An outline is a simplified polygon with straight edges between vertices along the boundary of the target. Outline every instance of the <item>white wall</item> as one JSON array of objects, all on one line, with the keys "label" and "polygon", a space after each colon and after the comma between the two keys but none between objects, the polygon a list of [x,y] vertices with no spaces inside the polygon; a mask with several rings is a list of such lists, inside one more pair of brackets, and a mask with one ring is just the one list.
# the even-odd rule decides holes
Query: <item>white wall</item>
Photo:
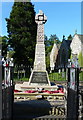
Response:
[{"label": "white wall", "polygon": [[81,46],[81,42],[77,34],[76,36],[75,34],[74,38],[73,38],[70,46],[72,51],[70,51],[74,54],[80,55],[79,54],[81,51],[82,47]]}]

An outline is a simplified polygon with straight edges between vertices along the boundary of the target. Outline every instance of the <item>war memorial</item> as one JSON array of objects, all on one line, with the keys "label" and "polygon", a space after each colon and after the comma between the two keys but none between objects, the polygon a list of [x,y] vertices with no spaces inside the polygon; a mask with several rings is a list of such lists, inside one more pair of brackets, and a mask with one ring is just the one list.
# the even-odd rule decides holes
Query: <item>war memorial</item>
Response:
[{"label": "war memorial", "polygon": [[46,70],[45,55],[45,51],[44,36],[44,24],[46,23],[47,19],[47,18],[44,13],[40,10],[39,12],[35,17],[35,21],[37,24],[37,41],[35,51],[35,56],[34,67],[30,77],[29,84],[33,84],[44,85],[50,85],[50,83],[47,71]]},{"label": "war memorial", "polygon": [[[2,116],[1,114],[0,118],[10,118],[10,120],[12,119],[12,115],[15,120],[21,119],[29,120],[36,120],[40,119],[40,120],[44,119],[48,120],[53,119],[59,120],[61,119],[65,120],[66,118],[69,120],[69,119],[74,120],[78,120],[79,118],[83,118],[82,115],[81,108],[79,111],[79,106],[83,107],[83,92],[81,93],[80,94],[82,100],[81,101],[80,103],[79,100],[78,95],[79,97],[79,67],[77,57],[74,61],[74,58],[73,61],[71,60],[68,61],[67,72],[67,78],[68,82],[66,87],[68,87],[66,89],[58,87],[58,85],[56,85],[52,86],[50,80],[49,82],[48,72],[46,71],[45,54],[44,34],[44,24],[46,23],[47,19],[47,18],[44,13],[40,10],[38,14],[35,17],[35,21],[37,24],[37,38],[35,52],[35,57],[33,69],[30,76],[29,82],[24,82],[24,83],[20,85],[20,90],[15,88],[13,90],[13,80],[11,72],[12,74],[13,62],[11,58],[9,61],[9,57],[6,62],[4,59],[4,63],[3,65],[5,73],[4,84],[3,88],[4,88],[2,92],[3,92],[3,98],[2,96],[3,102],[2,103],[3,110],[0,109],[0,111],[2,112]],[[43,89],[36,89],[37,87],[40,88],[45,88]],[[14,98],[14,107],[13,104],[13,96]],[[11,98],[10,96],[11,94]],[[10,101],[11,99],[11,103]]]}]

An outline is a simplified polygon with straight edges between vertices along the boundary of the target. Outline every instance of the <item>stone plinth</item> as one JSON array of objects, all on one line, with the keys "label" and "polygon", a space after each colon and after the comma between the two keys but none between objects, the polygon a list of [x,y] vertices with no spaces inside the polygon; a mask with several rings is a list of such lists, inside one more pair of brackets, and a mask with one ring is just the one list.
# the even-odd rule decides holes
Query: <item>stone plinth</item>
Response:
[{"label": "stone plinth", "polygon": [[50,81],[49,80],[47,71],[43,72],[44,71],[32,71],[30,78],[30,80],[31,80],[29,84],[34,85],[32,84],[37,85],[43,86],[41,85],[45,86],[46,85],[50,85]]},{"label": "stone plinth", "polygon": [[34,67],[31,74],[29,81],[29,84],[33,84],[44,85],[50,85],[50,80],[49,82],[48,74],[46,70],[45,57],[45,51],[44,36],[44,25],[47,20],[47,18],[41,10],[40,10],[38,14],[37,14],[35,18],[35,22],[37,23],[37,41],[35,50],[35,54]]}]

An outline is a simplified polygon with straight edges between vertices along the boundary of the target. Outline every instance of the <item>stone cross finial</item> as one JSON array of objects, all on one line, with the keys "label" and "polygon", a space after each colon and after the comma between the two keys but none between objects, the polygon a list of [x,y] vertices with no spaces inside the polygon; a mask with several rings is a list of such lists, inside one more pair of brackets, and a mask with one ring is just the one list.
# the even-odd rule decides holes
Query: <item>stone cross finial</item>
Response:
[{"label": "stone cross finial", "polygon": [[38,24],[43,24],[47,21],[47,17],[45,15],[42,11],[43,10],[39,10],[39,12],[40,13],[36,14],[35,18],[35,22]]},{"label": "stone cross finial", "polygon": [[75,34],[77,34],[77,28],[75,31]]},{"label": "stone cross finial", "polygon": [[37,13],[35,17],[35,21],[37,24],[37,43],[41,43],[40,42],[44,44],[44,25],[47,20],[47,17],[45,15],[42,11],[43,10],[39,10],[39,11],[38,15]]}]

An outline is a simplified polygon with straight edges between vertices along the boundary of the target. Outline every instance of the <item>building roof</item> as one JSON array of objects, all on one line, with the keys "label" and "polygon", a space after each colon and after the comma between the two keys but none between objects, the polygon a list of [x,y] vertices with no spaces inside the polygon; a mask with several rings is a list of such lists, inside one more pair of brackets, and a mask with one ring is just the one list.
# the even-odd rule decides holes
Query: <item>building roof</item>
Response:
[{"label": "building roof", "polygon": [[77,34],[82,43],[83,45],[83,35]]},{"label": "building roof", "polygon": [[66,43],[69,48],[70,46],[70,45],[72,41],[73,40],[65,40]]},{"label": "building roof", "polygon": [[69,49],[70,47],[70,43],[71,45],[72,40],[63,40],[62,43],[61,47],[63,47],[64,44],[65,46],[65,47]]}]

